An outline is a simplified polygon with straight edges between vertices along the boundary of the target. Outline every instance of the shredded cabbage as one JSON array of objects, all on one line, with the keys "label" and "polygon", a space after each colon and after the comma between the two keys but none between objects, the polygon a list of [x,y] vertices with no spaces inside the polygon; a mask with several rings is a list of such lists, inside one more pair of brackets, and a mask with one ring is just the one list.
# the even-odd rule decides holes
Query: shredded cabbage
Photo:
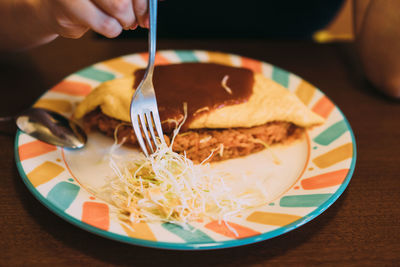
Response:
[{"label": "shredded cabbage", "polygon": [[[230,217],[236,215],[245,210],[266,203],[267,196],[261,187],[251,185],[243,187],[239,190],[234,189],[235,178],[231,174],[211,168],[208,163],[196,165],[184,155],[178,154],[172,151],[170,146],[164,145],[160,146],[156,152],[147,158],[143,156],[133,158],[110,154],[110,165],[116,175],[109,182],[107,187],[114,205],[120,209],[122,217],[134,222],[144,222],[165,221],[173,223],[183,224],[193,221],[212,219],[222,220],[226,221]],[[242,177],[240,182],[245,185],[246,177]]]},{"label": "shredded cabbage", "polygon": [[[172,144],[186,118],[186,106],[184,106],[185,114],[184,121],[176,128],[170,145],[160,144],[156,152],[148,157],[141,155],[122,156],[115,152],[122,146],[116,142],[109,152],[109,163],[115,175],[109,181],[105,189],[108,193],[112,202],[120,211],[121,219],[136,222],[149,222],[162,221],[184,225],[190,221],[219,220],[227,222],[228,218],[237,215],[247,209],[267,203],[267,195],[264,185],[257,183],[250,183],[246,177],[236,177],[229,173],[211,167],[209,163],[206,163],[212,154],[200,164],[195,164],[184,155],[172,151]],[[223,145],[217,149],[219,153],[223,154]],[[240,183],[239,189],[236,185]]]}]

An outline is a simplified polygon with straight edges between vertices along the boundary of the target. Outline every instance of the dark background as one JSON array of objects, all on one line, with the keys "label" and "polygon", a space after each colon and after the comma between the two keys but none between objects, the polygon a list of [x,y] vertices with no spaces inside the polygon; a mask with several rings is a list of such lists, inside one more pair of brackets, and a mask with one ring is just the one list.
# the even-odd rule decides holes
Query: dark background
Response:
[{"label": "dark background", "polygon": [[[344,0],[248,0],[244,1],[236,0],[166,0],[160,2],[158,6],[158,38],[165,38],[234,38],[257,38],[280,39],[308,39],[316,31],[326,26],[334,17],[342,4]],[[138,38],[147,36],[147,30],[140,29],[136,31],[125,32],[120,38]]]}]

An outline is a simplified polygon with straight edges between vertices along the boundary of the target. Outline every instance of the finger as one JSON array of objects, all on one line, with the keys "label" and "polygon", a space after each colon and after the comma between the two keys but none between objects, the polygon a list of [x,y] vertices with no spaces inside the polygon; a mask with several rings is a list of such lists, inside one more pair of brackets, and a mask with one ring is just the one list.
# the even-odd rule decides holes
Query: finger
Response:
[{"label": "finger", "polygon": [[65,1],[64,6],[70,17],[77,23],[91,28],[96,32],[101,34],[107,37],[112,38],[118,36],[122,31],[122,27],[120,23],[114,18],[106,14],[90,1]]},{"label": "finger", "polygon": [[48,24],[51,29],[61,36],[68,38],[77,39],[81,37],[89,30],[89,26],[79,24],[75,22],[71,22],[71,19],[66,17],[65,18],[63,14],[56,14],[56,11],[49,19]]},{"label": "finger", "polygon": [[72,20],[64,1],[43,1],[41,7],[37,11],[39,12],[38,15],[43,20],[43,25],[63,37],[77,39],[83,36],[89,29],[89,27],[76,22],[76,20]]},{"label": "finger", "polygon": [[76,25],[72,28],[68,27],[57,26],[56,31],[57,33],[66,38],[78,39],[82,37],[89,29],[89,27],[82,25]]},{"label": "finger", "polygon": [[133,3],[133,8],[139,25],[144,28],[148,28],[148,0],[134,0]]},{"label": "finger", "polygon": [[131,25],[129,29],[131,30],[135,30],[138,26],[137,22],[135,22],[132,26]]},{"label": "finger", "polygon": [[96,5],[108,15],[116,19],[117,19],[124,29],[128,29],[133,25],[136,23],[136,18],[133,9],[132,0],[92,0],[95,4]]}]

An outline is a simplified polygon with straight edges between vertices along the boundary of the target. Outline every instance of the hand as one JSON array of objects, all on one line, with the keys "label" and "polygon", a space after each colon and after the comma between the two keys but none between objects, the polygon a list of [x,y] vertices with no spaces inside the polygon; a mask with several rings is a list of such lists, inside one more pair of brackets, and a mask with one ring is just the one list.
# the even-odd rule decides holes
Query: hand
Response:
[{"label": "hand", "polygon": [[148,4],[147,0],[31,0],[34,4],[39,19],[47,30],[68,38],[79,38],[87,31],[91,29],[98,33],[110,38],[118,36],[123,30],[134,29],[139,25],[142,27],[148,27],[149,23],[148,10]]}]

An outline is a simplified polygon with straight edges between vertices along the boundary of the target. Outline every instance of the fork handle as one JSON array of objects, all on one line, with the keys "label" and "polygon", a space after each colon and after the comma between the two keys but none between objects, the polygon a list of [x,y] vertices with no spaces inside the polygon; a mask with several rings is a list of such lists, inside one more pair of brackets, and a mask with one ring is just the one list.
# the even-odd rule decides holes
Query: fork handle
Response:
[{"label": "fork handle", "polygon": [[148,64],[147,69],[148,67],[148,75],[152,77],[154,67],[156,48],[156,42],[157,22],[157,6],[158,0],[149,0],[149,19],[150,23],[148,37],[149,55]]}]

